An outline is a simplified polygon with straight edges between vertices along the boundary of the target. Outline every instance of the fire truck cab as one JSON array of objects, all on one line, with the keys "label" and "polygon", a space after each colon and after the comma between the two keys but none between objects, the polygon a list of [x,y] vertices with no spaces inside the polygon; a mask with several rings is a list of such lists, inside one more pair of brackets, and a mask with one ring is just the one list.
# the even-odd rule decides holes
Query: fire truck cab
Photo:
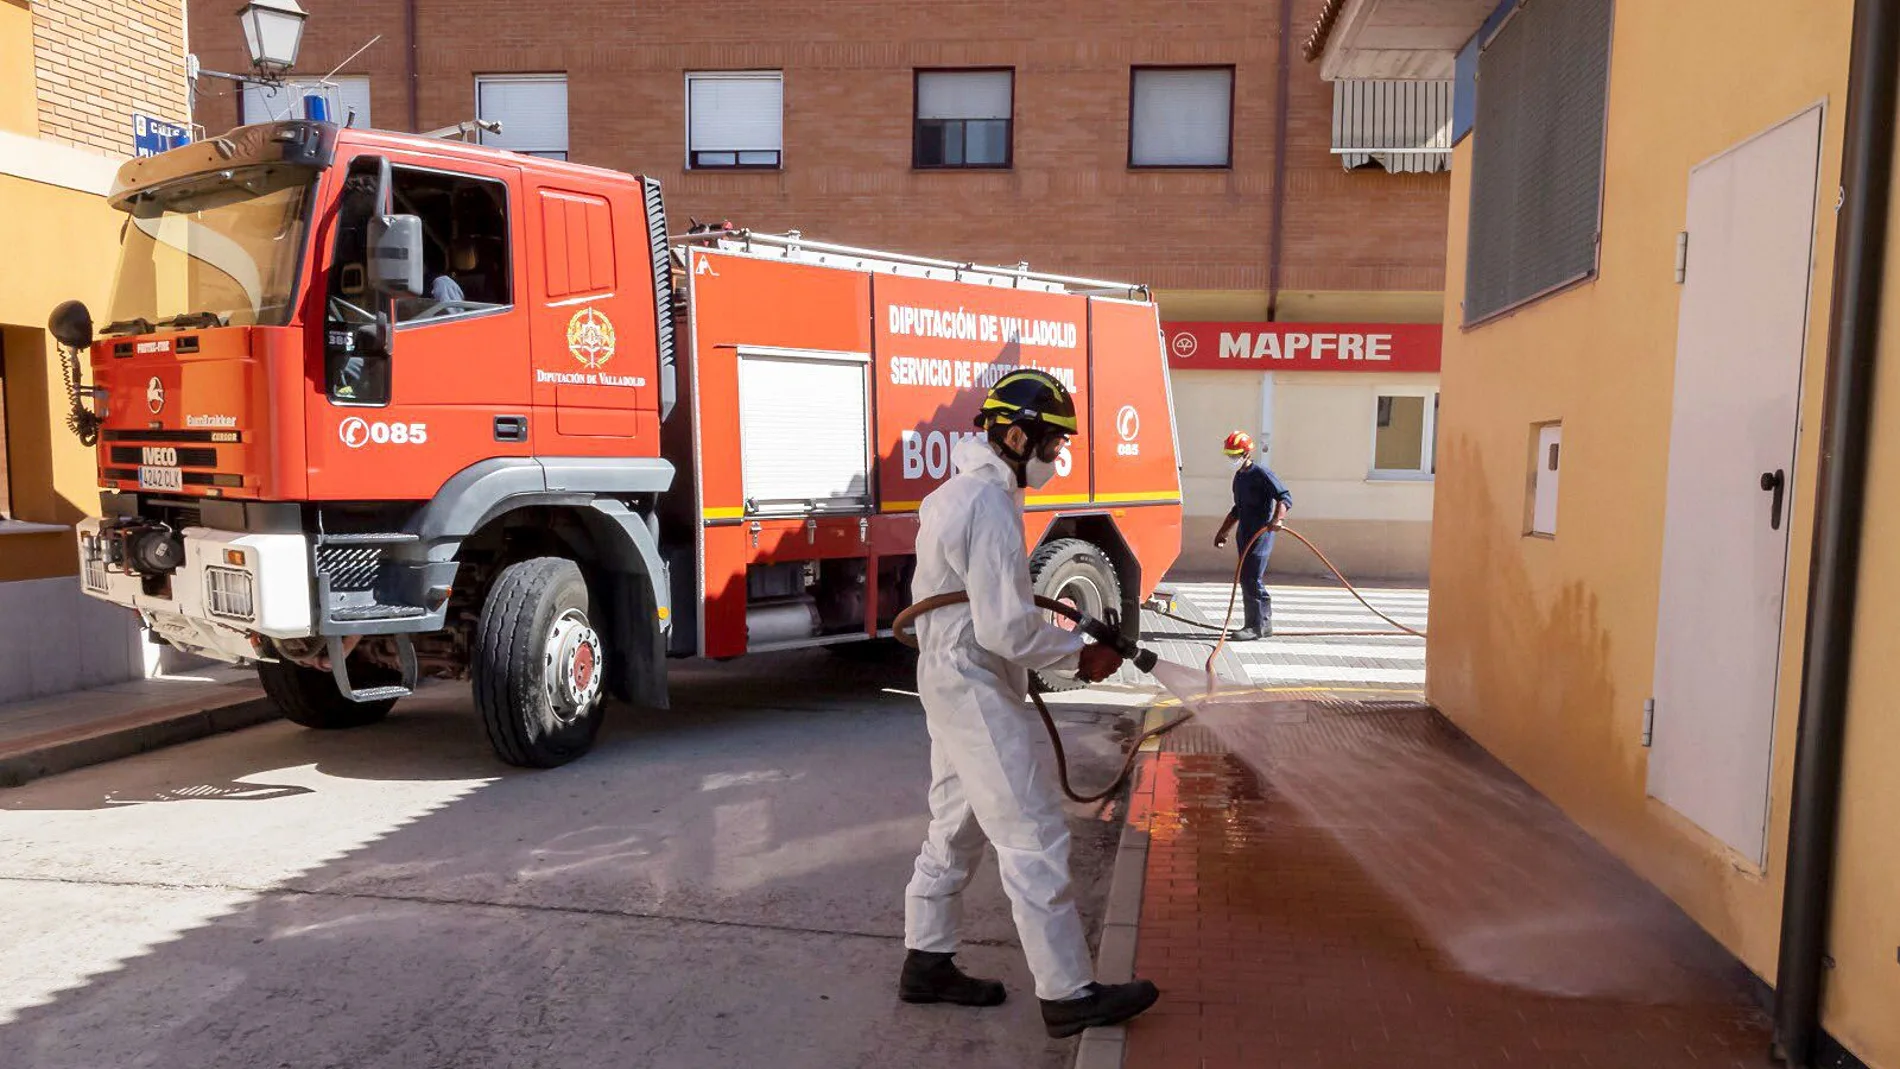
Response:
[{"label": "fire truck cab", "polygon": [[52,326],[63,344],[90,350],[93,387],[75,389],[74,428],[97,444],[103,518],[83,523],[78,544],[86,592],[138,611],[156,637],[189,651],[257,666],[265,690],[292,721],[318,728],[376,722],[423,677],[468,678],[495,752],[515,765],[558,766],[592,746],[606,697],[663,706],[667,659],[878,640],[907,601],[918,502],[942,478],[988,384],[1015,367],[1044,367],[1074,387],[1086,420],[1057,480],[1025,501],[1038,590],[1129,620],[1179,550],[1180,495],[1173,420],[1156,312],[1142,287],[869,251],[727,229],[669,237],[658,183],[649,178],[429,138],[294,121],[257,125],[123,165],[111,201],[127,215],[113,305],[96,340],[85,310],[62,306]]}]

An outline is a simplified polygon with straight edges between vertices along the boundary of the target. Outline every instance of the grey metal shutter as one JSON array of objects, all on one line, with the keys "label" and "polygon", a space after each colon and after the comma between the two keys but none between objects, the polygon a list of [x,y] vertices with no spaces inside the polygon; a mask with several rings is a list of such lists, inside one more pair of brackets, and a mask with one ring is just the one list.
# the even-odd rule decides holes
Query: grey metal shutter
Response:
[{"label": "grey metal shutter", "polygon": [[869,506],[869,455],[868,355],[741,346],[738,355],[743,490],[749,514],[795,514],[832,509],[862,509]]},{"label": "grey metal shutter", "polygon": [[1613,0],[1527,0],[1485,46],[1479,60],[1464,320],[1470,324],[1558,287],[1592,275],[1596,266],[1603,174],[1604,133]]},{"label": "grey metal shutter", "polygon": [[568,113],[568,85],[565,74],[477,77],[477,109],[479,119],[499,121],[501,133],[481,132],[481,143],[518,152],[566,159],[569,146]]}]

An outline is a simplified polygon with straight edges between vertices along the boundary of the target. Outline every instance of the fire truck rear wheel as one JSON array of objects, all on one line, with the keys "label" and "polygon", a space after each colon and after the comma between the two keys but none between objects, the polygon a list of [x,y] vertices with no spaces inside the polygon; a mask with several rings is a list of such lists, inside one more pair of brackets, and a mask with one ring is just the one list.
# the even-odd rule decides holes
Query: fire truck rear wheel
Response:
[{"label": "fire truck rear wheel", "polygon": [[[1067,538],[1054,541],[1039,547],[1031,557],[1029,564],[1035,594],[1073,605],[1086,615],[1099,620],[1108,609],[1121,610],[1121,593],[1118,577],[1107,555],[1095,544],[1081,539]],[[1055,673],[1032,673],[1041,689],[1048,691],[1072,690],[1084,685],[1071,675]],[[1073,627],[1072,622],[1051,615],[1054,622],[1063,627]]]},{"label": "fire truck rear wheel", "polygon": [[[305,667],[286,660],[259,662],[256,667],[260,682],[267,696],[289,721],[308,728],[331,730],[365,726],[383,720],[394,706],[395,699],[360,703],[349,700],[340,692],[330,671]],[[353,678],[360,686],[381,681],[364,679],[376,673],[372,667],[351,664]]]},{"label": "fire truck rear wheel", "polygon": [[544,557],[517,562],[502,570],[489,590],[478,628],[472,663],[473,692],[491,745],[502,761],[519,766],[553,768],[583,756],[592,746],[603,719],[605,657],[604,640],[591,622],[588,588],[581,570],[571,559]]}]

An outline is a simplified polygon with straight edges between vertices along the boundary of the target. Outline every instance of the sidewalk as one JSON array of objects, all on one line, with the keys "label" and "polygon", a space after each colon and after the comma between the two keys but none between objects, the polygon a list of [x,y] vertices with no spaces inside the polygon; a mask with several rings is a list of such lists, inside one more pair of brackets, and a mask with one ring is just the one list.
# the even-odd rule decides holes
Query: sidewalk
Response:
[{"label": "sidewalk", "polygon": [[1144,759],[1129,810],[1130,840],[1147,845],[1135,969],[1161,986],[1163,1002],[1126,1030],[1123,1064],[1133,1069],[1252,1067],[1373,1067],[1768,1066],[1768,1027],[1747,972],[1675,907],[1432,710],[1398,692],[1375,696],[1353,687],[1350,697],[1268,692],[1207,711]]},{"label": "sidewalk", "polygon": [[15,786],[41,777],[275,719],[278,711],[264,699],[253,670],[211,666],[0,706],[0,788]]}]

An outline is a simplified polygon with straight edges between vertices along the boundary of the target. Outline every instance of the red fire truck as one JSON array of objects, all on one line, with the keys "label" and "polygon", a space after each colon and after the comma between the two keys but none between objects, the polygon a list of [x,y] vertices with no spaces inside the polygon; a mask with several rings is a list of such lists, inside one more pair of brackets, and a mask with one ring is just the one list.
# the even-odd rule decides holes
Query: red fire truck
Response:
[{"label": "red fire truck", "polygon": [[74,350],[90,345],[93,387],[75,387],[74,429],[96,441],[104,518],[83,524],[78,544],[86,592],[136,610],[158,638],[189,651],[256,666],[267,693],[293,722],[328,729],[376,722],[423,677],[469,678],[495,751],[508,763],[552,767],[587,751],[607,697],[663,706],[667,659],[879,640],[907,601],[919,501],[939,483],[987,385],[1017,366],[1049,369],[1085,400],[1083,430],[1057,478],[1025,504],[1038,591],[1129,620],[1179,551],[1178,454],[1156,310],[1142,287],[863,250],[724,228],[669,237],[656,180],[431,138],[294,121],[257,125],[123,165],[110,201],[128,215],[113,306],[97,340],[85,309],[62,305],[53,333]]}]

